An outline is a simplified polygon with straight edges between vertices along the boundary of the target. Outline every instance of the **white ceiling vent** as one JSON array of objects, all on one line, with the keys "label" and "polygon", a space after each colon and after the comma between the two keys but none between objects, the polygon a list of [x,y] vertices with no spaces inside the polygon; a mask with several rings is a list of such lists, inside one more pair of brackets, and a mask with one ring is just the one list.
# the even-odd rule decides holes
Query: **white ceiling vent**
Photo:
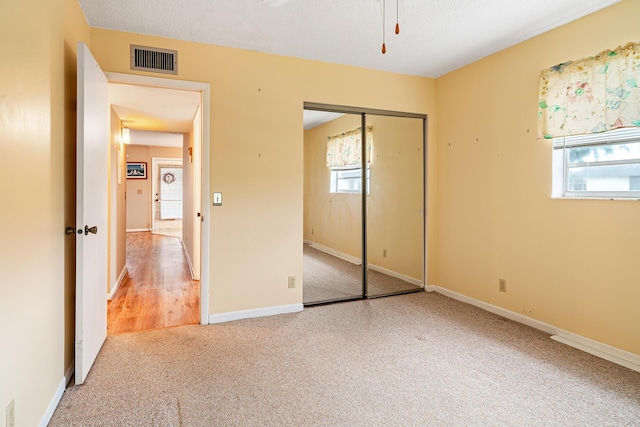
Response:
[{"label": "white ceiling vent", "polygon": [[131,70],[135,70],[178,75],[177,51],[157,48],[134,45],[130,45],[130,66]]}]

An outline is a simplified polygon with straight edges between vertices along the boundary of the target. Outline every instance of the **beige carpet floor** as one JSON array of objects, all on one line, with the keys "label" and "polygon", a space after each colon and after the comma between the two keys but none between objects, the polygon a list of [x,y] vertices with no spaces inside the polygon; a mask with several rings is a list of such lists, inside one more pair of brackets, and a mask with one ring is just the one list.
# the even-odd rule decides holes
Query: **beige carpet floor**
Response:
[{"label": "beige carpet floor", "polygon": [[299,313],[204,326],[194,325],[109,337],[84,385],[66,390],[49,426],[636,426],[640,425],[640,374],[557,342],[541,332],[434,293],[421,292],[392,297],[307,308]]},{"label": "beige carpet floor", "polygon": [[[303,251],[303,302],[307,304],[342,298],[362,296],[362,267],[311,247],[305,243]],[[376,271],[368,270],[368,283],[369,295],[373,296],[420,289],[420,287],[397,278]]]}]

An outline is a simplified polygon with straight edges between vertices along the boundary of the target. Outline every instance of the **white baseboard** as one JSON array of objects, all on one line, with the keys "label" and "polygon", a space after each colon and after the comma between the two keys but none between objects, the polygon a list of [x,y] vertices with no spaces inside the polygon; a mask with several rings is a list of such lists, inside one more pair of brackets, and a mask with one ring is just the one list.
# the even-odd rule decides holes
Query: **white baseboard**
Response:
[{"label": "white baseboard", "polygon": [[125,266],[124,265],[123,269],[113,285],[110,292],[107,295],[107,300],[110,301],[114,298],[115,295],[126,275],[127,271],[127,267]]},{"label": "white baseboard", "polygon": [[362,260],[354,256],[341,252],[329,247],[308,240],[304,240],[304,243],[315,249],[316,249],[334,256],[357,265],[362,265]]},{"label": "white baseboard", "polygon": [[191,260],[187,249],[183,240],[181,240],[181,244],[183,249],[184,255],[188,265],[191,276],[193,280],[196,280],[195,277],[193,265]]},{"label": "white baseboard", "polygon": [[283,314],[298,312],[303,311],[303,304],[301,303],[288,305],[267,307],[263,308],[244,310],[209,315],[209,324],[222,323],[237,320]]},{"label": "white baseboard", "polygon": [[368,264],[368,268],[375,271],[379,272],[388,276],[396,278],[409,283],[417,286],[422,287],[423,283],[421,280],[405,275],[396,272],[373,264]]},{"label": "white baseboard", "polygon": [[[304,243],[315,249],[316,249],[349,262],[355,265],[362,265],[362,260],[351,255],[341,252],[329,247],[308,240],[304,240]],[[422,281],[411,277],[373,264],[369,264],[368,268],[386,275],[397,278],[404,281],[421,287],[424,283]]]},{"label": "white baseboard", "polygon": [[550,337],[557,341],[581,350],[609,361],[628,368],[635,371],[640,372],[640,356],[594,340],[566,331],[562,331],[557,334]]},{"label": "white baseboard", "polygon": [[67,369],[64,376],[61,381],[55,393],[39,423],[39,427],[47,427],[63,395],[67,385],[71,379],[74,372],[74,362],[72,361],[71,365]]},{"label": "white baseboard", "polygon": [[640,372],[640,355],[635,354],[576,334],[570,332],[557,327],[491,304],[480,301],[453,291],[434,285],[426,285],[425,290],[429,292],[436,292],[456,300],[473,305],[482,309],[509,319],[526,325],[550,334],[552,339],[625,367]]},{"label": "white baseboard", "polygon": [[137,228],[133,229],[126,229],[126,232],[143,232],[152,231],[151,228]]}]

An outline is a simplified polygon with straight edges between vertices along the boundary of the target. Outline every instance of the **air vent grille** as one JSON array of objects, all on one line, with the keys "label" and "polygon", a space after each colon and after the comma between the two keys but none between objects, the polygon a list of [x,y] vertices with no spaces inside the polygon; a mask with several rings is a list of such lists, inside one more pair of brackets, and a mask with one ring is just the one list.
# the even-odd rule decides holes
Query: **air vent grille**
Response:
[{"label": "air vent grille", "polygon": [[178,75],[177,51],[143,46],[131,45],[130,50],[131,69],[145,71]]}]

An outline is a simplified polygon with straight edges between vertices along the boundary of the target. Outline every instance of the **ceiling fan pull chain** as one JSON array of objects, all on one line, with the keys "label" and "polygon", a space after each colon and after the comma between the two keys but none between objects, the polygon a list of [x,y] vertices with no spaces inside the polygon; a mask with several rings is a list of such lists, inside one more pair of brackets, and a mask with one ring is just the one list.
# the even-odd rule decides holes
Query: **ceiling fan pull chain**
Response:
[{"label": "ceiling fan pull chain", "polygon": [[399,34],[400,33],[399,20],[399,0],[396,0],[396,19],[395,34]]},{"label": "ceiling fan pull chain", "polygon": [[382,0],[382,34],[383,38],[382,49],[382,54],[386,53],[385,32],[385,18],[386,12],[386,0]]}]

